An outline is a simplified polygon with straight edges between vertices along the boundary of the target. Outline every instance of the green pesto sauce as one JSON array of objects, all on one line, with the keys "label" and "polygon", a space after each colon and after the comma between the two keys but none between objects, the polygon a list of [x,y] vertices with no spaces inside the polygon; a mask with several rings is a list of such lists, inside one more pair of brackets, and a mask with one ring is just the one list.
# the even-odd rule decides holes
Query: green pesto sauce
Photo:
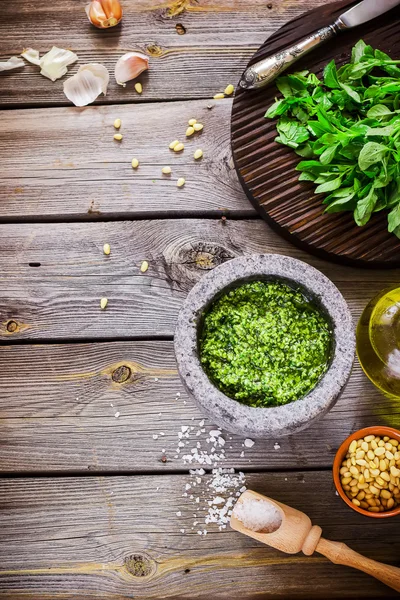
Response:
[{"label": "green pesto sauce", "polygon": [[326,371],[330,355],[332,332],[328,321],[323,313],[300,292],[281,282],[253,281],[232,289],[214,301],[204,317],[199,343],[201,364],[214,384],[229,397],[254,407],[265,407],[283,405],[301,398],[313,388]]}]

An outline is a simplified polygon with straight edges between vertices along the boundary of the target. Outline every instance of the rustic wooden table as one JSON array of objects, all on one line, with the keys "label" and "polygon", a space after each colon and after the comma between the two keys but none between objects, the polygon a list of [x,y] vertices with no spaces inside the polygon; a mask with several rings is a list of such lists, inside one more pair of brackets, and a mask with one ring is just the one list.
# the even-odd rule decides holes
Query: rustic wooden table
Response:
[{"label": "rustic wooden table", "polygon": [[[111,82],[107,96],[86,109],[71,108],[62,93],[62,80],[53,83],[39,75],[34,65],[1,75],[0,300],[0,460],[1,534],[0,599],[92,598],[349,598],[394,597],[396,593],[364,574],[331,564],[321,556],[284,555],[229,530],[207,525],[208,535],[197,535],[195,499],[184,496],[186,483],[194,480],[176,450],[181,427],[201,428],[202,415],[186,395],[177,376],[171,342],[178,310],[189,289],[207,270],[241,253],[280,252],[306,260],[327,274],[345,294],[356,320],[367,300],[384,287],[399,280],[400,271],[366,271],[329,264],[301,252],[278,237],[256,215],[240,187],[232,164],[229,129],[231,98],[215,102],[209,98],[237,79],[255,49],[283,23],[326,0],[177,0],[158,4],[148,0],[124,0],[125,16],[121,27],[99,32],[89,25],[83,10],[84,0],[48,2],[15,1],[1,5],[0,53],[5,59],[29,45],[45,53],[53,44],[75,50],[81,60],[68,71],[75,74],[79,64],[99,61],[111,70],[122,52],[138,47],[150,56],[150,72],[143,78],[144,94],[138,97],[131,84],[124,89]],[[400,405],[385,399],[373,388],[356,364],[345,394],[326,418],[303,433],[279,440],[257,442],[250,450],[238,436],[226,436],[226,459],[219,465],[245,471],[248,486],[307,512],[330,539],[341,540],[372,558],[394,564],[399,561],[400,541],[398,522],[369,520],[348,509],[335,494],[330,469],[336,448],[351,431],[376,422],[400,427]],[[182,135],[191,116],[204,122],[204,131],[181,156],[171,155],[168,142]],[[178,191],[174,180],[162,179],[160,168],[171,163],[175,174],[186,178],[186,186]],[[196,489],[202,511],[209,494],[210,474],[205,474]],[[119,146],[113,141],[113,120],[122,118],[124,139]],[[204,159],[194,164],[191,151],[201,145]],[[194,439],[203,443],[213,423],[204,423],[205,432]],[[110,301],[106,310],[101,312],[98,299],[105,296]],[[103,243],[111,243],[111,256],[103,256]],[[134,155],[142,162],[135,172],[130,163]],[[140,273],[141,261],[149,261],[148,272]]]}]

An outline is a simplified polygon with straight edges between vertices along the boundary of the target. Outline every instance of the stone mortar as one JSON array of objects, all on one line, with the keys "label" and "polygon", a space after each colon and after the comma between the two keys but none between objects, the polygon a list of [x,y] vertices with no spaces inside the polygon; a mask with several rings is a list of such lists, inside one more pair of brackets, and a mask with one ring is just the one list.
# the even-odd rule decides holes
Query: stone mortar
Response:
[{"label": "stone mortar", "polygon": [[[355,353],[355,338],[352,317],[346,302],[337,288],[328,278],[315,268],[301,261],[283,255],[266,254],[239,257],[222,264],[206,275],[194,286],[184,303],[178,317],[174,342],[176,359],[180,376],[187,390],[205,414],[215,423],[232,433],[259,438],[278,438],[305,429],[328,412],[337,401],[350,375]],[[290,284],[296,284],[324,310],[332,322],[334,341],[331,361],[327,371],[315,387],[303,398],[283,406],[267,408],[255,408],[244,405],[228,397],[214,386],[200,364],[198,353],[198,331],[202,315],[208,308],[215,297],[226,288],[255,279],[277,279]]]}]

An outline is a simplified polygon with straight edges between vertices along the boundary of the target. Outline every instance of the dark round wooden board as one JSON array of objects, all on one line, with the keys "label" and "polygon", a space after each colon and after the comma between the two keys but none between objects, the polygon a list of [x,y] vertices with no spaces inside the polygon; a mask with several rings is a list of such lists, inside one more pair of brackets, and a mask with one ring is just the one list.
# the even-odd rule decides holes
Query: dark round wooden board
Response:
[{"label": "dark round wooden board", "polygon": [[[274,120],[264,118],[265,111],[280,94],[273,83],[267,87],[252,91],[237,89],[232,111],[231,128],[233,156],[239,177],[248,197],[264,219],[282,235],[297,245],[319,256],[357,266],[378,267],[400,267],[400,240],[392,234],[388,234],[386,213],[376,213],[367,225],[358,228],[351,213],[328,214],[323,212],[322,195],[314,195],[314,184],[298,181],[299,172],[294,169],[301,159],[294,151],[273,141],[277,134]],[[341,34],[301,60],[290,71],[308,69],[320,76],[325,65],[333,58],[339,66],[349,60],[352,46],[361,38],[367,43],[388,53],[394,58],[400,58],[400,6],[378,18]],[[353,3],[346,0],[315,9],[286,24],[264,43],[250,61],[249,65],[292,44],[312,32],[331,23]]]}]

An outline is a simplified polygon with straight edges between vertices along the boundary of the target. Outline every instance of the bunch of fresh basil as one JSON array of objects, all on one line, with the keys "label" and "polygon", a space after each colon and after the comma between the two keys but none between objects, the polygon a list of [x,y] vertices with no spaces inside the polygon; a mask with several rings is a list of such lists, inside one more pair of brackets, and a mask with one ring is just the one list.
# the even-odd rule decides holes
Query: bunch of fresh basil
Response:
[{"label": "bunch of fresh basil", "polygon": [[319,80],[315,74],[304,71],[277,78],[277,86],[284,98],[277,99],[264,116],[270,118],[280,117],[277,123],[278,136],[275,140],[292,148],[304,159],[296,167],[301,173],[299,179],[316,183],[315,193],[328,194],[323,201],[327,212],[353,211],[355,222],[360,226],[365,225],[373,213],[388,209],[388,230],[400,238],[400,69],[396,66],[400,61],[392,59],[382,51],[374,49],[360,40],[352,50],[351,61],[337,69],[334,61],[329,62],[324,71],[323,81]]}]

